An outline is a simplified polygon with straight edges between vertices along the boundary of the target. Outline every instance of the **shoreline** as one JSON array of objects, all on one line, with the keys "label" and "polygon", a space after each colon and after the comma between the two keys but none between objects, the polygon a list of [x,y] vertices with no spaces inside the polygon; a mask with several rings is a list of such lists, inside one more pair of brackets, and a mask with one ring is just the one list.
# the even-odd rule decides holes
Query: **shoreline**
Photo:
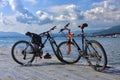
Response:
[{"label": "shoreline", "polygon": [[102,72],[98,72],[94,71],[91,67],[85,64],[78,63],[70,65],[64,64],[59,61],[55,58],[54,57],[51,59],[45,59],[37,60],[37,63],[34,61],[31,66],[22,66],[18,64],[12,59],[11,54],[11,50],[10,48],[0,47],[0,76],[0,80],[120,80],[120,68],[112,67],[107,68]]}]

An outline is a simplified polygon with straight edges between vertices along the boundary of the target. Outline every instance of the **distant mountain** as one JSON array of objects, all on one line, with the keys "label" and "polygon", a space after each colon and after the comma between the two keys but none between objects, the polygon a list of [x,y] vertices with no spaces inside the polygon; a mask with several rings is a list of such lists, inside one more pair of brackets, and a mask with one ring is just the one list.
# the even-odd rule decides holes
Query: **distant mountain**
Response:
[{"label": "distant mountain", "polygon": [[[84,30],[84,33],[88,34],[91,33],[89,34],[99,32],[103,30]],[[72,32],[75,34],[81,34],[81,31],[80,30],[78,31],[79,30]]]},{"label": "distant mountain", "polygon": [[120,34],[120,25],[116,25],[118,26],[114,26],[108,29],[97,32],[93,33],[96,34]]},{"label": "distant mountain", "polygon": [[0,37],[23,37],[25,35],[20,33],[14,32],[4,32],[0,31]]}]

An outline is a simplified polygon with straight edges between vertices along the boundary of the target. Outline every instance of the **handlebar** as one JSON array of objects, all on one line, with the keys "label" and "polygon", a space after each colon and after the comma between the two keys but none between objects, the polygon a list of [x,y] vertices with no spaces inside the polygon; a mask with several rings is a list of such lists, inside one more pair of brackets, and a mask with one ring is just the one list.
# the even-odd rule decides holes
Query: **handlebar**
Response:
[{"label": "handlebar", "polygon": [[[64,32],[62,31],[66,30],[70,31],[70,29],[68,29],[68,27],[70,24],[71,23],[67,23],[64,27],[65,28],[63,28],[58,32]],[[78,27],[82,29],[85,29],[83,28],[88,27],[88,24],[86,23],[84,23],[79,26]]]},{"label": "handlebar", "polygon": [[44,35],[50,32],[56,28],[56,26],[55,26],[51,28],[47,31],[40,34],[38,35]]},{"label": "handlebar", "polygon": [[63,28],[58,32],[63,32],[65,30],[71,30],[69,29],[68,28],[70,24],[71,23],[67,23],[64,27],[65,28]]},{"label": "handlebar", "polygon": [[30,37],[32,37],[34,35],[43,35],[47,34],[56,28],[56,26],[55,26],[51,28],[47,31],[39,34],[28,32],[24,35],[26,35]]}]

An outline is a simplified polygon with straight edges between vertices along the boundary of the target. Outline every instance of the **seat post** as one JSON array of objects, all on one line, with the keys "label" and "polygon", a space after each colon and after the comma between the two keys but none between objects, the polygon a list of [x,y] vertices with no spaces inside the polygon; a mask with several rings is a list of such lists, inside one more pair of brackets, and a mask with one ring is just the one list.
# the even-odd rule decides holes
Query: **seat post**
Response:
[{"label": "seat post", "polygon": [[84,36],[85,38],[84,34],[84,30],[82,29],[81,28],[82,34],[81,33],[82,41],[82,49],[84,52]]}]

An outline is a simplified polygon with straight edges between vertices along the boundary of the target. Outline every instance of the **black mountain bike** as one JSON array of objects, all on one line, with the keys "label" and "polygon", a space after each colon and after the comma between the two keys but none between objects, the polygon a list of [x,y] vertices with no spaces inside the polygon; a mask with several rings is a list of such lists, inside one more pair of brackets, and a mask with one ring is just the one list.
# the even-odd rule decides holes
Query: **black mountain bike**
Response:
[{"label": "black mountain bike", "polygon": [[[31,39],[30,43],[29,41],[22,40],[17,42],[13,45],[11,53],[12,53],[12,58],[19,64],[24,65],[31,64],[35,58],[35,57],[39,57],[42,58],[43,50],[42,50],[44,47],[47,41],[49,41],[53,51],[57,58],[59,59],[57,55],[57,44],[53,37],[50,35],[50,32],[56,28],[56,26],[53,27],[49,30],[40,34],[39,35],[34,33],[28,32],[25,34],[31,38]],[[42,41],[42,38],[45,37],[44,41]],[[48,54],[49,58],[51,58],[50,55],[49,56]]]},{"label": "black mountain bike", "polygon": [[70,29],[68,28],[69,24],[68,22],[67,26],[66,24],[63,29],[62,28],[60,32],[65,31],[63,30],[67,30],[68,32],[68,40],[64,41],[60,43],[57,50],[59,54],[59,56],[61,60],[62,61],[68,64],[72,64],[77,62],[79,61],[81,57],[85,58],[89,64],[94,70],[99,71],[103,71],[105,68],[107,64],[107,56],[105,51],[103,47],[98,41],[94,40],[87,40],[84,33],[84,28],[88,26],[86,23],[83,24],[78,27],[81,28],[82,34],[81,33],[82,41],[82,48],[79,47],[72,35],[72,33]]}]

